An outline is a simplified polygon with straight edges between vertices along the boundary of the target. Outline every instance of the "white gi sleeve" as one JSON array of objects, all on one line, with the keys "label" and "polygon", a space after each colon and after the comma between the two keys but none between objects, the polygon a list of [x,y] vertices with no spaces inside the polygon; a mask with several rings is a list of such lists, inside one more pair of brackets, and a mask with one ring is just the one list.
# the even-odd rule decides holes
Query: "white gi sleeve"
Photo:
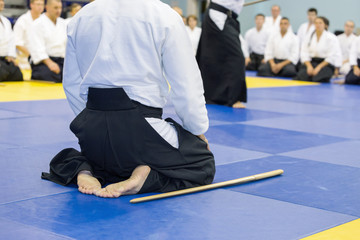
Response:
[{"label": "white gi sleeve", "polygon": [[18,46],[25,46],[25,29],[24,22],[23,18],[21,18],[15,23],[14,28],[15,45]]},{"label": "white gi sleeve", "polygon": [[274,46],[275,40],[274,42],[276,34],[272,34],[269,38],[266,44],[265,50],[264,57],[265,62],[270,61],[268,60],[274,59]]},{"label": "white gi sleeve", "polygon": [[244,57],[247,58],[249,57],[249,53],[247,44],[244,38],[240,35],[239,36],[241,44],[241,48],[243,52]]},{"label": "white gi sleeve", "polygon": [[44,36],[44,32],[41,26],[42,25],[35,21],[34,24],[31,25],[30,30],[30,35],[32,36],[30,39],[30,44],[31,48],[29,49],[31,54],[32,62],[33,60],[34,64],[38,64],[49,57],[46,51],[46,48]]},{"label": "white gi sleeve", "polygon": [[341,67],[342,63],[342,57],[340,44],[336,36],[331,36],[329,43],[329,50],[328,55],[325,59],[325,61],[335,66],[336,67]]},{"label": "white gi sleeve", "polygon": [[250,40],[251,34],[251,29],[249,30],[245,33],[245,40],[247,48],[248,53],[250,54],[252,51],[251,52],[250,42],[251,44]]},{"label": "white gi sleeve", "polygon": [[359,55],[360,57],[360,37],[358,37],[352,42],[351,47],[349,54],[349,61],[351,66],[357,66],[357,60]]},{"label": "white gi sleeve", "polygon": [[170,95],[177,114],[182,121],[184,128],[195,135],[203,134],[207,131],[209,124],[205,102],[203,84],[200,71],[194,56],[192,46],[183,23],[180,18],[170,28],[167,32],[165,41],[162,50],[162,61],[165,76],[171,86]]},{"label": "white gi sleeve", "polygon": [[295,35],[293,35],[293,41],[291,42],[291,46],[289,58],[288,60],[292,62],[295,66],[298,63],[299,59],[299,38]]},{"label": "white gi sleeve", "polygon": [[65,57],[63,75],[63,87],[68,101],[70,106],[76,115],[77,115],[85,108],[86,104],[85,100],[80,97],[80,86],[82,79],[80,72],[78,63],[74,44],[72,39],[69,36],[68,39],[66,49],[66,53]]},{"label": "white gi sleeve", "polygon": [[301,62],[304,63],[308,61],[311,61],[311,59],[309,51],[309,46],[311,41],[311,37],[310,37],[312,35],[310,35],[307,37],[306,37],[302,44],[301,50],[300,54]]},{"label": "white gi sleeve", "polygon": [[15,58],[16,58],[16,48],[14,38],[14,34],[11,28],[10,22],[9,24],[9,28],[8,32],[9,36],[8,49],[9,49],[8,56]]}]

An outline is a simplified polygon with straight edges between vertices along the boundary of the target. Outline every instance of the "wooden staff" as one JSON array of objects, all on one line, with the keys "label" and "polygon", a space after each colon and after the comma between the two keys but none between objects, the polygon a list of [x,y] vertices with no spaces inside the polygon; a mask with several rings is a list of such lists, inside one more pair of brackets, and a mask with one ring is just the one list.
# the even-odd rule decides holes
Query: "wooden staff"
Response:
[{"label": "wooden staff", "polygon": [[247,3],[243,3],[245,4],[242,6],[245,6],[243,7],[248,6],[259,3],[266,1],[269,1],[267,0],[258,0],[256,1],[251,2]]},{"label": "wooden staff", "polygon": [[214,189],[228,186],[240,184],[259,180],[276,176],[281,175],[284,171],[281,169],[280,169],[272,171],[258,174],[241,178],[236,179],[217,183],[186,189],[171,192],[160,194],[144,197],[132,199],[130,202],[133,203],[137,203],[155,200],[159,199],[172,197],[182,195],[198,192]]}]

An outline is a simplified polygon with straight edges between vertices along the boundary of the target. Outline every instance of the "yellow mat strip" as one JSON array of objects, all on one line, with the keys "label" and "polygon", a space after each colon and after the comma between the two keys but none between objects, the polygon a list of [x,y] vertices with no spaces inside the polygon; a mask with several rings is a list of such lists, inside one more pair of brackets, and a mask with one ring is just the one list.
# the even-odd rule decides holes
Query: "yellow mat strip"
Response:
[{"label": "yellow mat strip", "polygon": [[65,99],[65,94],[62,87],[62,84],[58,83],[39,82],[29,81],[22,82],[7,82],[0,85],[0,102],[21,101],[40,100]]},{"label": "yellow mat strip", "polygon": [[[42,100],[62,99],[66,98],[61,84],[56,84],[48,82],[32,81],[29,80],[31,76],[31,71],[26,69],[23,73],[24,79],[27,81],[21,82],[6,82],[0,83],[0,102],[19,101]],[[287,80],[268,78],[250,77],[246,78],[248,88],[260,88],[283,87],[303,86],[312,85],[319,85],[316,83]]]},{"label": "yellow mat strip", "polygon": [[359,240],[360,238],[360,219],[358,219],[347,223],[316,234],[302,239],[300,240]]},{"label": "yellow mat strip", "polygon": [[288,80],[271,78],[251,77],[246,77],[246,81],[248,89],[249,88],[262,88],[281,87],[287,87],[300,86],[304,86],[319,85],[319,83],[307,82],[302,81]]}]

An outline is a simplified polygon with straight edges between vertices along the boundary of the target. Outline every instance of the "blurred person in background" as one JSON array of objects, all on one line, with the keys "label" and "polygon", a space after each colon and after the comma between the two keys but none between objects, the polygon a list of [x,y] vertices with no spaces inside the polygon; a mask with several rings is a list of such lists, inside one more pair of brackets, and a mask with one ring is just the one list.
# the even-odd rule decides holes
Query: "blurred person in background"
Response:
[{"label": "blurred person in background", "polygon": [[240,24],[237,19],[243,7],[244,0],[213,0],[210,4],[208,10],[206,11],[202,27],[202,31],[197,53],[196,57],[200,68],[204,84],[205,96],[207,103],[217,104],[229,106],[235,108],[245,108],[244,104],[247,100],[247,90],[245,78],[245,59],[242,51],[241,42],[239,38],[240,32]]},{"label": "blurred person in background", "polygon": [[4,9],[5,4],[4,0],[0,0],[0,82],[3,81],[22,81],[23,77],[19,67],[16,62],[16,49],[15,45],[14,36],[11,24],[9,20],[1,14]]},{"label": "blurred person in background", "polygon": [[35,80],[43,80],[57,82],[62,82],[62,73],[67,39],[66,30],[67,24],[66,26],[65,20],[60,17],[62,9],[62,4],[61,0],[48,0],[46,4],[46,12],[34,21],[31,32],[32,36],[30,40],[31,49],[30,50],[31,58],[32,76],[31,78]]},{"label": "blurred person in background", "polygon": [[293,32],[288,30],[290,25],[289,19],[285,17],[280,20],[280,29],[278,33],[271,35],[267,43],[265,51],[265,59],[266,63],[260,66],[257,75],[260,76],[264,76],[271,77],[275,76],[286,77],[293,77],[297,74],[296,70],[296,66],[299,60],[299,49],[298,38]]},{"label": "blurred person in background", "polygon": [[340,75],[344,75],[348,74],[351,69],[351,65],[349,59],[350,55],[350,51],[352,44],[356,38],[356,35],[352,32],[354,32],[355,24],[354,22],[349,20],[348,22],[347,20],[344,26],[344,33],[337,36],[338,39],[340,44],[342,56],[342,61],[341,66],[339,70]]},{"label": "blurred person in background", "polygon": [[305,39],[301,48],[301,61],[303,64],[300,69],[297,75],[294,79],[298,80],[318,82],[329,82],[334,73],[336,63],[341,56],[338,55],[339,49],[339,44],[337,39],[335,35],[327,31],[329,24],[329,20],[324,17],[317,17],[315,21],[315,31]]},{"label": "blurred person in background", "polygon": [[267,42],[269,38],[270,32],[266,30],[264,26],[265,16],[262,14],[257,14],[255,17],[255,27],[248,30],[245,35],[245,40],[247,45],[248,51],[250,55],[250,59],[247,60],[246,69],[249,70],[257,71],[259,67],[262,63],[265,63],[264,59],[264,55]]},{"label": "blurred person in background", "polygon": [[41,14],[44,10],[44,0],[30,0],[30,10],[29,10],[18,18],[14,26],[15,42],[20,67],[26,69],[30,68],[29,60],[30,54],[30,38],[32,37],[29,33],[30,30],[34,21],[39,18]]},{"label": "blurred person in background", "polygon": [[190,38],[194,51],[195,56],[197,51],[197,50],[201,34],[201,28],[197,26],[197,17],[194,15],[189,15],[187,18],[187,25],[186,29]]},{"label": "blurred person in background", "polygon": [[65,18],[65,21],[67,25],[72,19],[78,11],[81,11],[79,10],[83,7],[80,4],[76,3],[72,3],[70,6],[70,12],[69,10],[70,18],[69,16],[66,20]]}]

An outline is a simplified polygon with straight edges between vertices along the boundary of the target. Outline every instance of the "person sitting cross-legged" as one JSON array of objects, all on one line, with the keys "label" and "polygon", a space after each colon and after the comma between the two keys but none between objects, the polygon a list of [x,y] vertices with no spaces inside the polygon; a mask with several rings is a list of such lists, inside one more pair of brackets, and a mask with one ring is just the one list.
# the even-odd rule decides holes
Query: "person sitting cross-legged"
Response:
[{"label": "person sitting cross-legged", "polygon": [[299,59],[299,54],[298,39],[292,31],[289,31],[290,24],[289,19],[284,17],[280,22],[280,28],[279,32],[272,35],[269,39],[266,46],[265,53],[265,59],[266,63],[260,66],[257,75],[260,76],[264,76],[271,77],[275,76],[288,77],[294,77],[296,74],[296,65]]}]

